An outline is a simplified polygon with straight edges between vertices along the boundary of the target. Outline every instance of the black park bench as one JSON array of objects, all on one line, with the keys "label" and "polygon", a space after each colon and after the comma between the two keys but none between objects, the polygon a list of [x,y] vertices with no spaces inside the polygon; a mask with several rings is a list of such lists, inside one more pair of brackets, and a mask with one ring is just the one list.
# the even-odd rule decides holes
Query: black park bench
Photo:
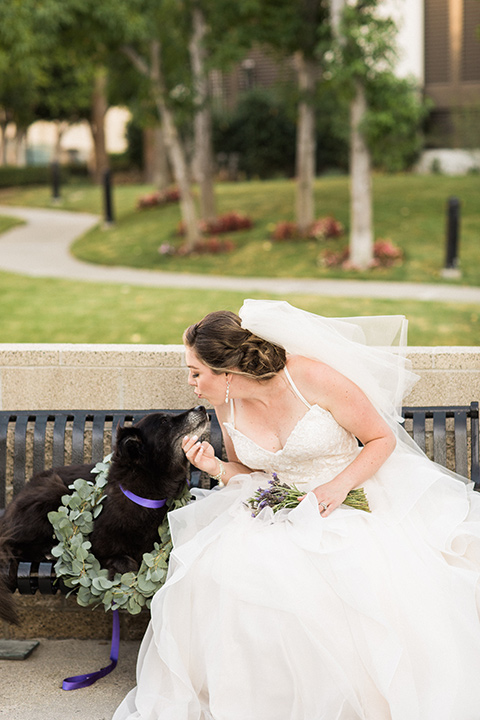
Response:
[{"label": "black park bench", "polygon": [[[133,424],[145,415],[160,410],[108,411],[55,411],[0,411],[0,517],[4,510],[7,502],[20,491],[33,474],[46,468],[76,463],[97,463],[111,452],[117,425]],[[431,459],[459,473],[473,482],[476,490],[480,490],[479,437],[479,402],[473,402],[468,406],[434,407],[403,407],[406,429]],[[58,582],[53,569],[54,561],[48,560],[40,563],[20,562],[17,575],[17,589],[22,594],[53,594],[64,589]],[[222,457],[222,438],[220,426],[214,412],[210,411],[210,440],[218,457]],[[191,467],[190,480],[192,487],[199,486],[205,481],[196,468]],[[184,410],[162,410],[161,412],[180,413]]]}]

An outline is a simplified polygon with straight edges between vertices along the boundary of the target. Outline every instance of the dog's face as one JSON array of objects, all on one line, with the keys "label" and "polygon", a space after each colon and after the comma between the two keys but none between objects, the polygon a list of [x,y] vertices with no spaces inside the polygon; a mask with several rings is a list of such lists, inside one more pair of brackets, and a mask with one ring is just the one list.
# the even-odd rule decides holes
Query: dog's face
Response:
[{"label": "dog's face", "polygon": [[205,408],[200,406],[180,414],[154,413],[147,415],[132,427],[119,427],[117,431],[116,448],[112,459],[115,469],[115,477],[133,491],[151,498],[174,498],[179,496],[183,490],[188,468],[188,462],[182,448],[182,441],[185,435],[196,434],[200,437],[206,431],[208,424],[208,416]]}]

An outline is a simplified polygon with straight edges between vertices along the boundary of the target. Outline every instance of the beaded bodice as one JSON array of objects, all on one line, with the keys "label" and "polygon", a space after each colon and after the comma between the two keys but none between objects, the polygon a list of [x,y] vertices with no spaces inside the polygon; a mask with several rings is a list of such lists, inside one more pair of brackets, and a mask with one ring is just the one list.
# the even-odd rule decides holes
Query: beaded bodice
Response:
[{"label": "beaded bodice", "polygon": [[276,472],[282,482],[293,483],[308,491],[332,479],[355,458],[359,451],[358,444],[354,436],[338,424],[330,412],[317,405],[312,405],[298,422],[289,436],[283,448],[275,452],[267,450],[235,428],[234,423],[223,423],[232,440],[238,459],[247,466],[256,470],[262,470],[268,473]]}]

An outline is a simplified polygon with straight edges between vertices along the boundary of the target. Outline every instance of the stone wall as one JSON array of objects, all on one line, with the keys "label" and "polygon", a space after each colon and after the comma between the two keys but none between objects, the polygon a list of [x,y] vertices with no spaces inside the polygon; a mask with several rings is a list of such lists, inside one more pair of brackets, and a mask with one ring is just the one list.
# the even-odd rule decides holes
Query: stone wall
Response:
[{"label": "stone wall", "polygon": [[[188,384],[182,345],[124,345],[26,344],[16,345],[0,344],[0,409],[12,410],[67,409],[119,409],[186,408],[195,404],[196,398]],[[407,351],[414,370],[421,379],[404,402],[409,405],[442,405],[465,404],[480,399],[480,347],[414,347]]]}]

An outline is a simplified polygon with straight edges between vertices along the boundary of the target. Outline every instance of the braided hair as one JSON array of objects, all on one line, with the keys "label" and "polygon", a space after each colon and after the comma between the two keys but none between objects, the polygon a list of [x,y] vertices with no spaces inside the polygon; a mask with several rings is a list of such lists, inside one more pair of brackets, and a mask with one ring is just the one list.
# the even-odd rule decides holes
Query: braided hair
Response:
[{"label": "braided hair", "polygon": [[241,320],[235,313],[228,311],[217,311],[208,314],[202,320],[186,329],[183,338],[184,344],[193,350],[201,362],[217,373],[232,372],[258,379],[268,379],[274,376],[286,365],[286,354],[284,349],[257,336],[241,326]]}]

